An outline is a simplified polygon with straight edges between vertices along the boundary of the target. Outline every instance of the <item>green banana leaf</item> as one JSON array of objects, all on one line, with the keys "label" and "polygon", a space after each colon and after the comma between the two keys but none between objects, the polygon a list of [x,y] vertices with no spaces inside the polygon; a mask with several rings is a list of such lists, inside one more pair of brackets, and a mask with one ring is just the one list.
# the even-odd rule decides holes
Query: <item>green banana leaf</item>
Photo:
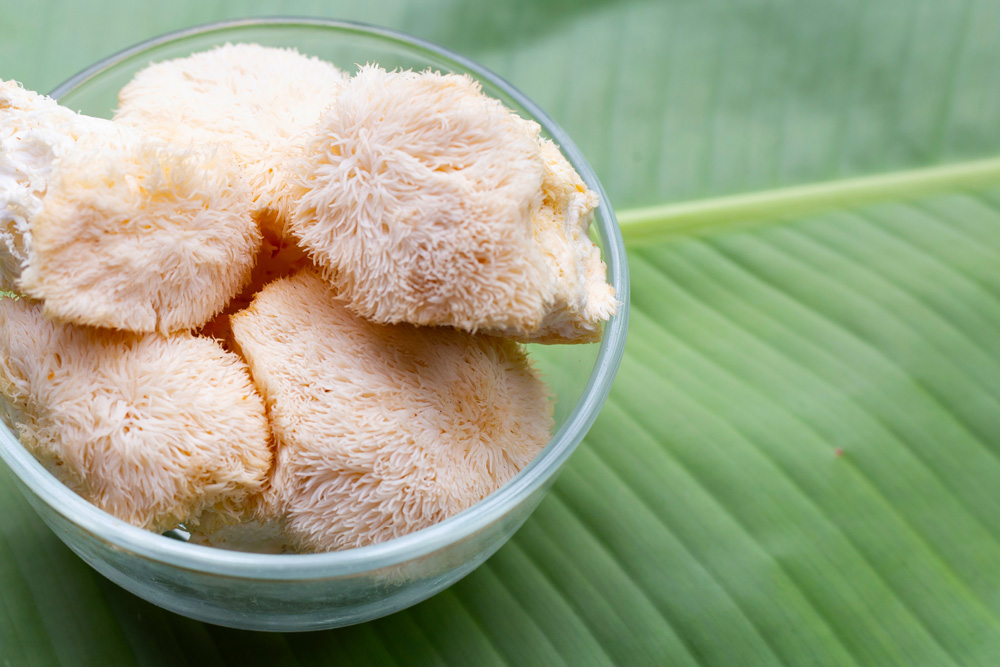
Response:
[{"label": "green banana leaf", "polygon": [[345,629],[296,635],[246,633],[197,623],[142,602],[95,574],[46,530],[0,470],[0,665],[360,664],[899,665],[1000,664],[1000,160],[1000,3],[991,0],[715,1],[469,1],[265,2],[76,3],[0,1],[0,74],[42,91],[116,49],[171,29],[239,15],[318,15],[388,25],[449,46],[499,72],[549,110],[591,160],[619,212],[630,249],[634,309],[625,360],[608,405],[546,500],[513,540],[467,579],[423,604],[381,620]]}]

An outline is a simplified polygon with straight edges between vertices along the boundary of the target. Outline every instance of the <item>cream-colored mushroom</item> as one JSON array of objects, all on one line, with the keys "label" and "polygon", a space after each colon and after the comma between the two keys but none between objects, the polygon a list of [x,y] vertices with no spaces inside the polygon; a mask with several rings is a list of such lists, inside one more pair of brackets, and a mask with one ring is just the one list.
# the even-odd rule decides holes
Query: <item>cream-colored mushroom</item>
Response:
[{"label": "cream-colored mushroom", "polygon": [[597,199],[551,142],[540,139],[538,125],[515,116],[497,100],[487,97],[470,77],[429,72],[387,72],[376,66],[365,66],[340,91],[331,107],[324,113],[301,158],[290,161],[290,201],[295,203],[289,227],[353,311],[376,322],[443,325],[513,336],[525,341],[575,342],[599,340],[602,322],[618,307],[598,250],[586,234]]},{"label": "cream-colored mushroom", "polygon": [[217,314],[248,280],[262,236],[251,215],[250,193],[242,172],[225,146],[182,148],[147,138],[109,121],[75,114],[46,97],[25,90],[13,82],[0,83],[0,205],[0,236],[6,251],[1,258],[4,287],[45,301],[45,315],[74,323],[144,332],[157,330],[166,333],[200,326]]},{"label": "cream-colored mushroom", "polygon": [[185,57],[152,64],[141,71],[120,92],[116,120],[163,139],[185,144],[222,141],[230,144],[237,159],[246,170],[262,225],[280,234],[284,226],[283,184],[285,179],[279,168],[293,152],[300,150],[305,132],[315,124],[323,109],[330,104],[346,77],[342,72],[328,62],[301,54],[293,49],[272,48],[253,44],[229,44]]},{"label": "cream-colored mushroom", "polygon": [[55,162],[78,141],[92,134],[113,135],[117,132],[110,121],[78,115],[47,97],[25,89],[17,82],[0,80],[0,289],[13,290],[16,282],[27,262],[31,241],[31,223],[40,210]]},{"label": "cream-colored mushroom", "polygon": [[542,188],[542,204],[533,214],[531,219],[535,242],[542,249],[547,266],[558,275],[555,293],[551,296],[542,324],[530,334],[516,326],[497,329],[499,333],[516,337],[526,342],[554,343],[569,342],[594,342],[601,338],[601,324],[616,313],[619,305],[613,288],[606,280],[606,267],[597,248],[590,239],[588,233],[598,201],[597,194],[589,189],[553,142],[540,138],[541,153],[545,166]]},{"label": "cream-colored mushroom", "polygon": [[0,301],[0,392],[15,409],[21,440],[61,481],[96,506],[134,525],[162,532],[180,522],[194,522],[205,509],[219,516],[239,516],[242,502],[263,487],[272,459],[263,402],[254,387],[245,364],[236,355],[223,351],[215,341],[183,334],[167,337],[157,334],[140,335],[55,323],[43,317],[40,304],[3,297]]},{"label": "cream-colored mushroom", "polygon": [[518,344],[509,340],[446,328],[378,325],[361,319],[335,301],[332,289],[314,270],[305,270],[264,287],[249,308],[231,317],[233,334],[266,401],[277,446],[276,463],[269,492],[275,513],[287,515],[287,528],[304,549],[333,550],[381,542],[433,524],[474,504],[504,484],[540,452],[551,436],[552,408],[546,389]]},{"label": "cream-colored mushroom", "polygon": [[223,309],[248,281],[262,237],[250,214],[250,196],[241,171],[223,147],[183,148],[144,140],[122,146],[107,143],[68,151],[58,162],[41,208],[32,225],[32,242],[28,261],[18,285],[24,293],[44,301],[46,315],[70,322],[141,332],[158,331],[166,333],[199,327]]}]

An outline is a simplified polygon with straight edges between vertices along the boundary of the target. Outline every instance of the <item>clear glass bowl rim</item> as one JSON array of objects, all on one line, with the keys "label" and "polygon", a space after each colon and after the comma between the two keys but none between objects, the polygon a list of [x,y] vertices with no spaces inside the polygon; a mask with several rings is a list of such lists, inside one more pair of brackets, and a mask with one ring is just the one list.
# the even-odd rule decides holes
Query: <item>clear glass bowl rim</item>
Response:
[{"label": "clear glass bowl rim", "polygon": [[236,28],[275,26],[329,27],[337,31],[373,36],[451,61],[496,86],[533,114],[569,158],[588,185],[599,194],[604,225],[598,226],[610,278],[623,308],[607,323],[594,368],[582,395],[566,421],[540,455],[508,483],[479,503],[433,526],[375,545],[328,553],[275,555],[238,552],[183,543],[134,527],[102,511],[68,489],[46,471],[6,428],[0,428],[0,456],[11,470],[39,499],[72,523],[105,542],[140,557],[186,569],[223,576],[276,581],[325,579],[356,575],[395,565],[430,554],[471,536],[500,519],[551,478],[558,471],[588,431],[608,395],[624,351],[629,307],[629,285],[624,245],[614,212],[597,177],[575,144],[547,114],[503,78],[472,61],[436,44],[391,29],[348,21],[290,17],[266,17],[215,22],[169,33],[136,44],[88,67],[55,88],[49,95],[57,99],[119,62],[170,41]]}]

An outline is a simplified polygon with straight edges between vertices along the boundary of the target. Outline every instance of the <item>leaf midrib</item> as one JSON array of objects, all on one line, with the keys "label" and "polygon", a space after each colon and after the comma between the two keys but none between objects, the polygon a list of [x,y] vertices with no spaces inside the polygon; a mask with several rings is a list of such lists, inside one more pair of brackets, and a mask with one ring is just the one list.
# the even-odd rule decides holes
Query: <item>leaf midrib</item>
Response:
[{"label": "leaf midrib", "polygon": [[623,210],[616,213],[626,245],[638,245],[675,236],[692,235],[719,228],[769,220],[775,221],[813,213],[885,200],[909,199],[935,193],[981,188],[1000,183],[1000,158],[991,158],[918,169],[906,170],[779,188]]}]

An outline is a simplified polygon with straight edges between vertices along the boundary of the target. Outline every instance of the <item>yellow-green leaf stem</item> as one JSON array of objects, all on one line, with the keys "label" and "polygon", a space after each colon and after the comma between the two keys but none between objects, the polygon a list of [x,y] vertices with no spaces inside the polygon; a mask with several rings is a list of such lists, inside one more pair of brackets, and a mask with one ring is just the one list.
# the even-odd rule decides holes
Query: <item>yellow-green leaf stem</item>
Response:
[{"label": "yellow-green leaf stem", "polygon": [[1000,157],[921,169],[917,169],[732,195],[625,210],[617,214],[625,241],[631,245],[659,241],[672,236],[693,235],[723,226],[739,225],[765,220],[772,222],[795,216],[801,216],[837,208],[845,208],[885,200],[902,200],[943,192],[975,189],[1000,184]]}]

